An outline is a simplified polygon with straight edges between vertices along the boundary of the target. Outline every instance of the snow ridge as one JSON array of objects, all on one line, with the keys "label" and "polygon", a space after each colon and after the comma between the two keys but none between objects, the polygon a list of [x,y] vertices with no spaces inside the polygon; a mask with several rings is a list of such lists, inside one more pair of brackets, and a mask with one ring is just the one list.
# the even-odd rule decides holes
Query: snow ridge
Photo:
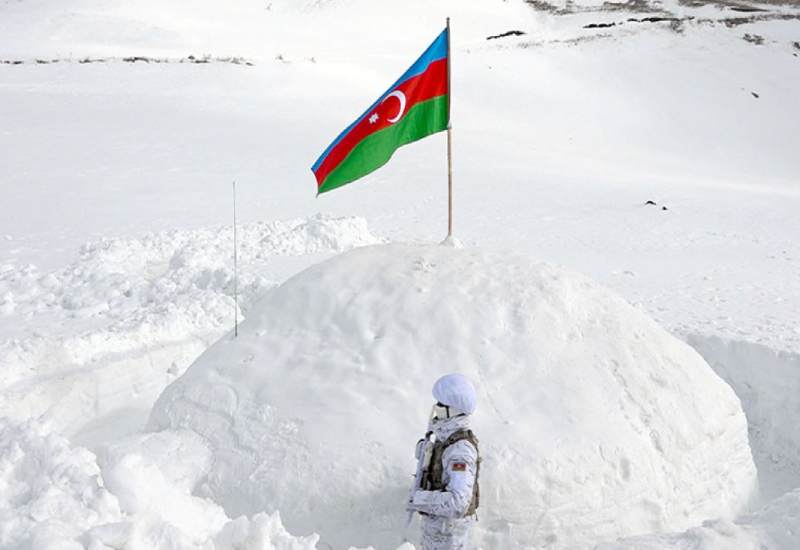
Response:
[{"label": "snow ridge", "polygon": [[[78,259],[69,266],[50,273],[42,273],[34,266],[0,265],[0,324],[4,337],[0,345],[0,413],[21,418],[46,414],[69,436],[84,426],[86,416],[103,416],[112,410],[118,393],[134,394],[133,405],[142,407],[128,430],[138,428],[157,394],[215,339],[232,327],[234,308],[233,289],[232,228],[224,226],[189,230],[171,230],[135,238],[102,239],[82,246]],[[245,317],[251,304],[283,278],[283,261],[290,270],[330,254],[380,241],[369,232],[365,219],[317,216],[292,220],[245,224],[239,227],[239,305]]]}]

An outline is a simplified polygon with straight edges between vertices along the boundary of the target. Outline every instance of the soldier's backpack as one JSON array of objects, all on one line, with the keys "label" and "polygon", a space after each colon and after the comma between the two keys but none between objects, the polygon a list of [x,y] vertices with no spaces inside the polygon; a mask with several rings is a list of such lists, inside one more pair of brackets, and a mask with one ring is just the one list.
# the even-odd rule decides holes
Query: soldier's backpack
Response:
[{"label": "soldier's backpack", "polygon": [[448,439],[442,442],[435,442],[432,450],[430,463],[426,469],[422,481],[422,489],[432,491],[442,491],[447,488],[443,480],[444,476],[444,466],[442,461],[445,450],[452,445],[463,440],[467,440],[476,450],[478,457],[476,464],[476,473],[474,482],[472,499],[465,514],[465,518],[475,514],[479,506],[480,497],[479,482],[479,475],[481,459],[477,438],[471,430],[463,429],[455,432],[448,437]]}]

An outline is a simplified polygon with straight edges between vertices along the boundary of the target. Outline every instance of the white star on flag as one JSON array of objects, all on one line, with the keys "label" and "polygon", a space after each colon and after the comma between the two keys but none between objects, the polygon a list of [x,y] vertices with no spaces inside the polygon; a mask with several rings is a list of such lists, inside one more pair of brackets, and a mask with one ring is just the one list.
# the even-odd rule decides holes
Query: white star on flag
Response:
[{"label": "white star on flag", "polygon": [[379,118],[379,114],[378,116],[377,113],[373,113],[370,117],[369,120],[370,124],[374,124]]}]

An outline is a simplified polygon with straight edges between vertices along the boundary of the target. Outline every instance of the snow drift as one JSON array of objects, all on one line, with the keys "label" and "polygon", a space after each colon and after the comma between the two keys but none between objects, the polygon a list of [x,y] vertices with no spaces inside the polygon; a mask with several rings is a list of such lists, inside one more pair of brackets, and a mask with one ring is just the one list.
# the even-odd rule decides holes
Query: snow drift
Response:
[{"label": "snow drift", "polygon": [[55,547],[70,548],[66,542],[78,536],[95,524],[120,520],[120,511],[117,499],[106,490],[94,455],[85,449],[71,447],[66,439],[50,432],[47,427],[33,420],[17,423],[4,418],[0,422],[0,548],[8,549],[23,548],[48,548],[51,544]]},{"label": "snow drift", "polygon": [[596,550],[776,550],[800,548],[800,531],[796,528],[800,521],[800,489],[796,489],[771,502],[761,510],[744,516],[735,521],[715,520],[703,522],[701,526],[690,529],[683,533],[662,535],[646,535],[597,546]]},{"label": "snow drift", "polygon": [[322,541],[338,548],[351,544],[395,547],[400,539],[404,501],[413,469],[412,447],[426,425],[431,383],[444,372],[459,371],[475,380],[480,396],[474,424],[482,443],[482,505],[476,539],[488,549],[550,545],[567,548],[644,532],[686,529],[708,517],[729,516],[741,510],[755,489],[756,474],[747,440],[746,420],[735,394],[690,347],[672,337],[642,313],[585,277],[514,255],[433,246],[396,244],[360,248],[308,269],[272,291],[251,309],[237,340],[225,336],[161,395],[151,414],[150,429],[192,429],[209,444],[213,458],[198,492],[221,503],[229,515],[279,509],[291,532],[320,532]]},{"label": "snow drift", "polygon": [[188,493],[205,455],[198,436],[184,431],[134,437],[109,449],[100,467],[94,454],[80,447],[72,447],[66,439],[52,432],[50,426],[35,421],[19,422],[3,418],[0,422],[0,548],[7,550],[27,549],[48,550],[102,550],[114,548],[164,550],[315,550],[318,536],[293,537],[283,527],[278,513],[229,519],[217,504]]}]

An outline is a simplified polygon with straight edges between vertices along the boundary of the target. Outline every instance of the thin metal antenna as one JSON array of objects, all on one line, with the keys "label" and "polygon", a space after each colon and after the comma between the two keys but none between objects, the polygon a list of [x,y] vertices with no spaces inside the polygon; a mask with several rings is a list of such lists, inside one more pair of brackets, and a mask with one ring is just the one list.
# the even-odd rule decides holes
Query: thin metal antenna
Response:
[{"label": "thin metal antenna", "polygon": [[234,315],[235,319],[234,324],[234,338],[238,337],[238,267],[237,225],[236,200],[236,182],[233,180],[232,190],[233,188],[233,249],[234,271],[234,294],[235,306]]}]

